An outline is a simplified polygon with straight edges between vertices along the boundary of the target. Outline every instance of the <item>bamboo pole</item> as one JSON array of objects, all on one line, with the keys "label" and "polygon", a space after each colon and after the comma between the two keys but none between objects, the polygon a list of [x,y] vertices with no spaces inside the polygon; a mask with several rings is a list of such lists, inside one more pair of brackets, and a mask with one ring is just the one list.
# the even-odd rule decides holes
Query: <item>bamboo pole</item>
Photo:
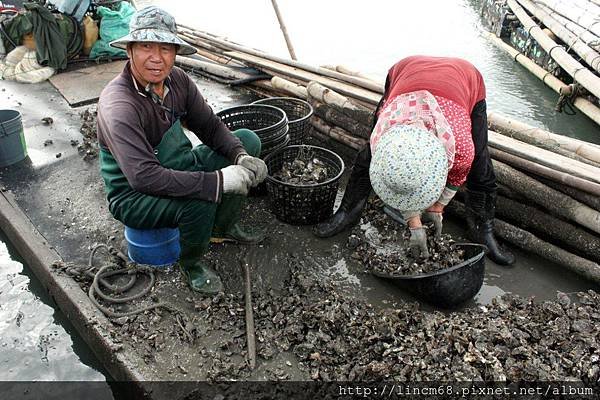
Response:
[{"label": "bamboo pole", "polygon": [[527,160],[535,162],[554,169],[574,175],[587,180],[591,182],[600,183],[600,169],[568,158],[546,150],[532,146],[490,130],[488,133],[488,142],[489,146],[499,149],[511,154],[516,155]]},{"label": "bamboo pole", "polygon": [[339,111],[309,96],[309,103],[313,106],[314,112],[317,116],[330,123],[333,125],[338,126],[347,131],[354,136],[356,136],[365,139],[369,139],[371,132],[370,127],[367,126],[351,118]]},{"label": "bamboo pole", "polygon": [[556,170],[519,157],[497,149],[489,147],[490,156],[495,159],[503,162],[512,166],[547,178],[551,180],[600,197],[600,185]]},{"label": "bamboo pole", "polygon": [[297,60],[296,54],[288,34],[287,29],[280,11],[276,0],[271,0],[272,5],[279,23],[281,31],[282,31],[290,56],[292,60]]},{"label": "bamboo pole", "polygon": [[544,4],[548,7],[564,15],[565,17],[592,32],[596,35],[600,37],[600,21],[598,17],[600,14],[600,8],[596,5],[589,3],[589,7],[585,6],[581,7],[582,3],[573,0],[566,2],[563,0],[544,0],[542,1],[538,0],[538,2]]},{"label": "bamboo pole", "polygon": [[534,207],[510,199],[502,196],[498,196],[496,207],[496,215],[504,220],[518,224],[520,228],[525,229],[534,233],[539,233],[552,243],[566,246],[573,251],[586,258],[596,262],[600,262],[600,237],[592,234],[576,226],[546,213]]},{"label": "bamboo pole", "polygon": [[553,214],[575,222],[597,233],[600,233],[600,213],[564,194],[559,192],[499,161],[493,160],[494,170],[499,181],[503,183],[529,200],[543,207],[548,210]]},{"label": "bamboo pole", "polygon": [[[555,263],[593,282],[600,284],[600,265],[594,262],[578,256],[547,242],[540,239],[531,233],[501,220],[497,219],[495,221],[494,232],[498,237],[526,251],[537,255],[545,259]],[[451,201],[447,208],[450,213],[455,215],[462,219],[466,218],[466,212],[463,204],[457,201]]]},{"label": "bamboo pole", "polygon": [[372,82],[377,85],[381,85],[381,80],[373,77],[368,76],[359,71],[352,70],[346,66],[342,65],[322,65],[321,68],[332,70],[346,75],[358,77]]},{"label": "bamboo pole", "polygon": [[307,100],[308,98],[307,88],[303,86],[282,78],[278,76],[273,76],[271,82],[274,88],[291,94],[302,99]]},{"label": "bamboo pole", "polygon": [[227,49],[234,50],[275,62],[331,78],[346,82],[365,89],[381,94],[383,93],[383,85],[375,83],[371,81],[357,77],[350,76],[334,71],[329,70],[324,68],[316,67],[293,60],[290,60],[274,56],[258,50],[253,49],[224,40],[218,38],[212,35],[180,25],[180,31],[189,33],[198,38],[210,41],[213,45],[216,44]]},{"label": "bamboo pole", "polygon": [[488,112],[487,118],[490,129],[500,133],[534,145],[541,145],[551,151],[559,147],[564,150],[571,152],[579,156],[595,163],[600,163],[600,147],[594,146],[586,142],[550,132],[510,118],[495,112]]},{"label": "bamboo pole", "polygon": [[245,313],[245,317],[247,340],[248,361],[251,371],[256,367],[256,350],[255,329],[253,311],[251,291],[250,268],[246,259],[248,257],[244,257],[241,262],[244,285]]},{"label": "bamboo pole", "polygon": [[[540,67],[527,57],[507,44],[492,33],[488,33],[487,36],[496,46],[505,51],[516,61],[532,73],[548,86],[556,92],[560,94],[562,90],[566,89],[568,86],[547,71]],[[578,96],[573,102],[574,106],[600,126],[600,108],[599,108],[587,99]]]},{"label": "bamboo pole", "polygon": [[244,73],[228,67],[217,64],[183,56],[176,56],[176,63],[214,75],[227,79],[243,79],[252,77],[252,75]]},{"label": "bamboo pole", "polygon": [[595,50],[591,48],[578,37],[570,32],[549,14],[529,0],[516,0],[530,12],[548,28],[579,55],[585,62],[598,72],[600,72],[600,55]]},{"label": "bamboo pole", "polygon": [[230,58],[221,56],[204,49],[196,47],[197,54],[218,63],[222,65],[228,65],[240,67],[247,67],[246,65],[239,62]]},{"label": "bamboo pole", "polygon": [[279,93],[279,94],[271,89],[267,89],[263,88],[258,85],[255,85],[255,82],[254,82],[248,86],[246,86],[247,89],[257,95],[258,97],[263,98],[267,98],[276,96],[277,97],[283,97],[287,96],[287,93]]},{"label": "bamboo pole", "polygon": [[600,78],[596,76],[590,71],[574,59],[565,49],[558,45],[544,33],[542,29],[530,18],[522,7],[514,0],[507,0],[507,3],[523,25],[523,26],[548,54],[570,75],[585,88],[600,99]]},{"label": "bamboo pole", "polygon": [[374,106],[372,109],[354,103],[347,97],[342,95],[331,89],[326,87],[315,81],[310,81],[307,86],[308,95],[322,103],[326,104],[335,108],[339,111],[345,114],[351,118],[360,122],[365,125],[372,126]]},{"label": "bamboo pole", "polygon": [[538,5],[571,32],[577,36],[585,43],[589,46],[596,49],[600,46],[599,41],[600,37],[595,35],[583,27],[565,17],[565,16],[549,8],[545,4],[538,3]]},{"label": "bamboo pole", "polygon": [[327,123],[319,117],[313,116],[311,123],[316,130],[324,135],[331,137],[339,142],[356,150],[360,150],[366,145],[368,144],[368,141],[353,136],[346,131],[341,128],[333,126]]},{"label": "bamboo pole", "polygon": [[233,58],[243,61],[248,64],[259,67],[268,69],[274,72],[281,74],[307,82],[312,81],[316,81],[341,93],[352,96],[359,99],[373,104],[377,104],[382,95],[363,88],[352,85],[348,83],[333,79],[296,67],[291,67],[283,63],[276,62],[254,55],[236,51],[228,51],[224,53]]},{"label": "bamboo pole", "polygon": [[183,40],[189,43],[201,48],[212,52],[218,54],[223,54],[225,51],[217,47],[213,46],[205,41],[198,40],[196,37],[187,32],[180,32],[179,37]]},{"label": "bamboo pole", "polygon": [[596,210],[596,211],[600,211],[600,196],[588,193],[572,187],[561,184],[552,180],[541,177],[539,179],[542,183],[546,184],[552,188],[559,191]]}]

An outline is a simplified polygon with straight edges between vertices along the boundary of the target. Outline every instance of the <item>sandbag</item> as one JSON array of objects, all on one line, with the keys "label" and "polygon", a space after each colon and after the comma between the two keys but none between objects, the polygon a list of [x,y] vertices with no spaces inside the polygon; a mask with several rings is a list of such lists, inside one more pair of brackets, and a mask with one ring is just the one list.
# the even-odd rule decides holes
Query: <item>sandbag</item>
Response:
[{"label": "sandbag", "polygon": [[21,44],[27,48],[29,50],[36,50],[36,44],[34,36],[32,32],[26,34],[22,36]]},{"label": "sandbag", "polygon": [[99,30],[97,22],[93,20],[90,16],[85,16],[82,23],[83,27],[84,42],[82,51],[84,55],[89,55],[91,50],[93,46],[99,38]]},{"label": "sandbag", "polygon": [[15,78],[17,82],[26,83],[38,83],[46,80],[55,74],[55,70],[51,67],[45,67],[40,65],[37,61],[36,52],[34,51],[28,51],[23,58],[15,67]]},{"label": "sandbag", "polygon": [[100,39],[94,44],[90,53],[90,58],[96,58],[102,56],[126,56],[126,51],[108,46],[110,42],[125,36],[129,33],[129,21],[136,10],[127,2],[121,2],[120,7],[116,10],[101,6],[97,10],[97,14],[101,16],[99,32]]},{"label": "sandbag", "polygon": [[7,80],[15,80],[14,71],[15,67],[23,58],[25,54],[29,50],[24,46],[18,46],[8,53],[3,61],[0,66],[0,78]]},{"label": "sandbag", "polygon": [[46,80],[55,74],[56,70],[54,68],[41,66],[37,61],[36,50],[28,50],[26,46],[18,46],[6,56],[4,62],[0,64],[0,78],[7,80],[14,80],[23,83],[38,83]]}]

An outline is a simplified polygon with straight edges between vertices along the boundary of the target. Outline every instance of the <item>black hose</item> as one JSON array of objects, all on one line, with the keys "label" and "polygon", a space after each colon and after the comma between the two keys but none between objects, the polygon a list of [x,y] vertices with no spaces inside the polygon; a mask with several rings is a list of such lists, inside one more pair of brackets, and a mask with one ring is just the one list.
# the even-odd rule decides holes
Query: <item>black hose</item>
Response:
[{"label": "black hose", "polygon": [[95,62],[96,64],[100,64],[104,62],[110,62],[117,61],[126,60],[129,58],[125,56],[99,56],[101,57],[93,58],[86,57],[84,58],[80,58],[69,60],[68,59],[68,64],[71,64],[83,62]]},{"label": "black hose", "polygon": [[1,35],[0,36],[0,40],[2,40],[2,36],[4,36],[12,47],[15,48],[18,46],[5,31],[4,20],[0,21],[0,31]]},{"label": "black hose", "polygon": [[246,78],[236,79],[238,80],[233,80],[229,82],[229,86],[237,86],[253,82],[260,80],[265,80],[269,79],[269,81],[272,77],[273,76],[266,74],[260,74],[262,75],[258,75]]},{"label": "black hose", "polygon": [[179,66],[183,69],[187,71],[207,78],[215,81],[218,83],[225,84],[231,86],[237,86],[253,82],[260,80],[264,80],[271,79],[273,76],[266,74],[260,74],[252,76],[246,78],[234,79],[226,79],[216,75],[190,67],[180,64]]},{"label": "black hose", "polygon": [[83,34],[79,23],[73,16],[65,15],[70,19],[71,23],[74,28],[73,36],[71,37],[67,46],[67,53],[71,52],[71,57],[75,57],[76,55],[80,53],[83,47]]}]

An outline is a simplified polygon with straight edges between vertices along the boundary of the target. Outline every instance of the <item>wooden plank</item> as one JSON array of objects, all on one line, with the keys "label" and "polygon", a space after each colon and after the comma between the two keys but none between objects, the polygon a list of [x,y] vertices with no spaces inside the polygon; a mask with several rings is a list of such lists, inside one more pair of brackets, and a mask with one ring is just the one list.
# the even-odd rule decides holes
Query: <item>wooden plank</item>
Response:
[{"label": "wooden plank", "polygon": [[354,97],[360,100],[365,101],[371,104],[377,104],[382,96],[377,93],[316,74],[299,68],[293,67],[248,54],[235,51],[229,51],[224,54],[232,58],[244,61],[249,64],[259,67],[269,68],[269,70],[307,82],[312,81],[318,82],[345,95]]},{"label": "wooden plank", "polygon": [[79,106],[92,103],[97,101],[101,92],[107,84],[123,70],[126,61],[117,61],[76,70],[55,75],[49,79],[50,83],[56,88],[69,104],[72,107]]},{"label": "wooden plank", "polygon": [[592,182],[600,183],[600,169],[571,159],[560,155],[519,141],[492,131],[488,131],[489,141],[489,145],[506,152],[526,159],[563,172],[569,173]]}]

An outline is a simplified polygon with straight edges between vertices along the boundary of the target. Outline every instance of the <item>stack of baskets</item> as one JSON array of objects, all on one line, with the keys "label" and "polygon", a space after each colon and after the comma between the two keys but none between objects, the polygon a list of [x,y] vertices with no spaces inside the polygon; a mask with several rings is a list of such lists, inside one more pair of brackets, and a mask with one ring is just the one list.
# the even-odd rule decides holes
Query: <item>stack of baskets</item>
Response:
[{"label": "stack of baskets", "polygon": [[[266,179],[266,184],[272,211],[278,219],[284,222],[297,225],[314,224],[324,221],[332,215],[340,178],[344,170],[344,163],[340,156],[329,150],[321,147],[306,145],[294,145],[283,148],[268,155],[264,160],[269,170],[269,174]],[[275,178],[274,174],[282,169],[285,162],[292,162],[297,158],[301,151],[305,154],[309,152],[312,158],[317,158],[325,164],[329,172],[329,178],[325,181],[317,184],[305,185],[287,183]]]},{"label": "stack of baskets", "polygon": [[305,139],[308,137],[311,125],[310,122],[310,118],[313,113],[313,107],[307,102],[300,99],[289,97],[272,97],[256,101],[251,104],[260,104],[273,106],[281,109],[286,113],[288,120],[290,140],[289,145],[295,145],[304,144]]},{"label": "stack of baskets", "polygon": [[255,132],[261,140],[262,146],[260,157],[263,158],[274,151],[284,147],[288,144],[290,140],[288,132],[289,129],[287,116],[284,111],[279,108],[270,105],[256,104],[250,104],[233,107],[223,110],[216,114],[225,124],[232,131],[244,128],[249,129]]},{"label": "stack of baskets", "polygon": [[[261,140],[262,147],[260,157],[264,159],[269,171],[266,182],[251,190],[252,195],[268,193],[272,211],[278,219],[284,222],[298,225],[315,224],[323,221],[332,215],[340,178],[344,170],[344,163],[340,156],[330,150],[315,146],[303,145],[310,132],[310,118],[314,112],[310,104],[300,99],[285,97],[275,97],[260,100],[251,104],[238,106],[221,111],[216,114],[232,131],[243,128],[253,130]],[[312,157],[324,163],[328,172],[328,178],[323,182],[315,184],[294,184],[277,179],[273,176],[282,169],[284,163],[293,161],[301,154],[306,155],[308,151]]]}]

